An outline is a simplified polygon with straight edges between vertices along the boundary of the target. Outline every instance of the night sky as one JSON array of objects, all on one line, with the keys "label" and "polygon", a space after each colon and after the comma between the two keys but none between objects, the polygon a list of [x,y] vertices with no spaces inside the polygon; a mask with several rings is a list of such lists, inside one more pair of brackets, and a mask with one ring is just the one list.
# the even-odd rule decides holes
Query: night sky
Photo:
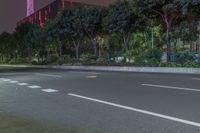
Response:
[{"label": "night sky", "polygon": [[[0,0],[0,33],[4,32],[4,31],[8,32],[12,32],[14,29],[16,25],[16,22],[21,19],[25,17],[26,15],[26,0]],[[41,7],[42,7],[47,4],[46,3],[47,0],[35,0],[35,10],[36,10]]]}]

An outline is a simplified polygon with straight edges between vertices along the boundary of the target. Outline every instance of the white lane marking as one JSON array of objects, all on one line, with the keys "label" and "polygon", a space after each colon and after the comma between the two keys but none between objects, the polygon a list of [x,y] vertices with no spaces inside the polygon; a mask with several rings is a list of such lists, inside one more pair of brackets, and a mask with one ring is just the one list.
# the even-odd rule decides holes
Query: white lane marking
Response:
[{"label": "white lane marking", "polygon": [[165,88],[178,90],[191,91],[200,92],[200,89],[186,88],[179,87],[169,86],[158,85],[150,84],[141,84],[144,86],[154,87],[159,88]]},{"label": "white lane marking", "polygon": [[25,86],[29,84],[27,83],[18,83],[18,85],[23,86]]},{"label": "white lane marking", "polygon": [[200,80],[200,78],[191,78],[194,80]]},{"label": "white lane marking", "polygon": [[58,90],[52,89],[42,89],[42,91],[50,93],[60,92]]},{"label": "white lane marking", "polygon": [[181,123],[188,125],[199,127],[200,127],[200,123],[195,122],[182,119],[174,117],[161,114],[157,113],[144,110],[136,108],[131,107],[118,104],[105,101],[97,99],[91,98],[84,96],[79,95],[71,93],[67,94],[70,96],[71,96],[87,100],[95,102],[104,104],[112,106],[119,108],[120,108],[136,112],[144,114],[153,116],[158,117],[160,118],[169,120]]},{"label": "white lane marking", "polygon": [[27,86],[30,88],[34,89],[41,88],[41,86],[31,85],[33,86]]},{"label": "white lane marking", "polygon": [[61,75],[57,75],[47,74],[35,73],[35,75],[44,76],[51,77],[62,78],[62,76]]},{"label": "white lane marking", "polygon": [[7,82],[11,81],[11,79],[3,79],[3,81]]},{"label": "white lane marking", "polygon": [[97,76],[87,76],[87,78],[92,78],[90,79],[94,78],[97,78]]},{"label": "white lane marking", "polygon": [[17,83],[20,81],[10,81],[10,83],[14,83],[12,84]]}]

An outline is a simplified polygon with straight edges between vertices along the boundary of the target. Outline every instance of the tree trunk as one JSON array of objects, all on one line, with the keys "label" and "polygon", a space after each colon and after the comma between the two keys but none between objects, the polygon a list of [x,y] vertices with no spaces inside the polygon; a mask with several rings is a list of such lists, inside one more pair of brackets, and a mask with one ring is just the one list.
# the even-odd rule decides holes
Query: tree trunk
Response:
[{"label": "tree trunk", "polygon": [[59,56],[62,56],[62,45],[60,43],[59,48]]},{"label": "tree trunk", "polygon": [[167,24],[166,34],[166,38],[167,50],[167,62],[170,62],[171,58],[171,46],[170,35],[170,31],[171,27],[169,21]]},{"label": "tree trunk", "polygon": [[94,53],[94,55],[97,55],[97,42],[94,40],[92,40],[93,47]]},{"label": "tree trunk", "polygon": [[75,47],[76,51],[76,58],[79,59],[79,46],[78,45]]},{"label": "tree trunk", "polygon": [[128,40],[124,35],[123,37],[124,48],[127,52],[128,48]]},{"label": "tree trunk", "polygon": [[76,59],[79,59],[79,51],[80,41],[75,41],[75,40],[72,36],[72,40],[75,48],[76,54]]}]

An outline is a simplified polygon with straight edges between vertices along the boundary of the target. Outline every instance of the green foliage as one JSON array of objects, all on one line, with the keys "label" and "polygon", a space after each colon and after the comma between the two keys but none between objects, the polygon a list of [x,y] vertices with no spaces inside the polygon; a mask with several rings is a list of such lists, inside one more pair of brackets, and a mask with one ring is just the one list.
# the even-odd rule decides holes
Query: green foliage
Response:
[{"label": "green foliage", "polygon": [[87,53],[88,54],[82,54],[80,60],[83,62],[95,62],[97,60],[97,56],[96,55]]},{"label": "green foliage", "polygon": [[55,55],[50,55],[47,59],[47,63],[50,64],[57,64],[59,60],[59,56]]},{"label": "green foliage", "polygon": [[182,64],[188,61],[195,61],[195,55],[187,52],[180,52],[176,54],[176,62],[180,64]]},{"label": "green foliage", "polygon": [[108,13],[104,20],[105,29],[108,33],[113,34],[113,33],[117,34],[122,38],[123,42],[124,49],[128,50],[128,46],[130,39],[132,33],[137,31],[142,25],[143,21],[144,22],[142,18],[140,17],[139,16],[136,11],[134,11],[130,3],[131,2],[124,0],[126,1],[118,1],[109,7]]},{"label": "green foliage", "polygon": [[174,63],[175,62],[170,62],[164,63],[162,61],[159,65],[159,67],[181,67],[182,65]]},{"label": "green foliage", "polygon": [[161,60],[162,55],[162,51],[158,49],[151,49],[147,51],[145,57],[146,55],[146,59],[149,60],[150,59],[151,60],[152,59],[158,62],[162,61]]},{"label": "green foliage", "polygon": [[70,55],[64,55],[60,56],[58,60],[58,64],[63,65],[61,64],[66,64],[71,63],[71,59]]},{"label": "green foliage", "polygon": [[[46,21],[43,29],[38,25],[32,24],[27,22],[17,26],[14,33],[5,33],[0,34],[0,63],[21,64],[30,63],[25,59],[34,60],[32,64],[51,64],[86,63],[110,64],[111,62],[107,58],[108,55],[114,64],[118,65],[121,60],[121,65],[159,66],[174,66],[178,67],[182,64],[186,67],[192,66],[197,67],[199,63],[196,63],[194,54],[189,54],[195,51],[199,53],[198,48],[199,31],[198,30],[199,24],[198,20],[200,11],[200,0],[135,0],[133,1],[126,0],[122,1],[117,1],[108,7],[85,5],[78,5],[70,8],[66,8],[62,13],[54,19],[50,19]],[[166,48],[168,62],[170,58],[172,49],[177,54],[173,56],[177,64],[173,63],[160,63],[162,54]],[[174,45],[175,46],[171,47],[171,39]],[[96,56],[99,50],[100,57]],[[191,51],[187,54],[184,50]],[[163,47],[166,42],[166,47]],[[82,53],[89,53],[87,54],[81,54]],[[81,55],[81,59],[79,60],[80,55]]]},{"label": "green foliage", "polygon": [[19,64],[17,65],[26,64],[31,64],[30,60],[26,59],[28,58],[23,58],[17,57],[19,58],[5,58],[1,60],[0,59],[0,64]]},{"label": "green foliage", "polygon": [[192,61],[188,61],[184,63],[183,66],[184,67],[191,67],[196,68],[200,67],[200,63],[198,62]]},{"label": "green foliage", "polygon": [[108,64],[109,60],[108,58],[104,57],[100,57],[95,61],[98,63],[104,64]]}]

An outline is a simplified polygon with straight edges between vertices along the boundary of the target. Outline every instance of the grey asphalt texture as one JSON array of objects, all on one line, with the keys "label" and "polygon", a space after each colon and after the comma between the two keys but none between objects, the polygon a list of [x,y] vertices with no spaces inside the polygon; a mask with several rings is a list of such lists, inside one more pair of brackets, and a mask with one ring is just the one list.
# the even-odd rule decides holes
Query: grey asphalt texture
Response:
[{"label": "grey asphalt texture", "polygon": [[[151,84],[189,88],[200,89],[200,80],[195,80],[191,78],[200,78],[200,75],[168,74],[138,73],[105,72],[74,71],[46,69],[29,69],[19,70],[12,69],[4,71],[0,70],[0,78],[4,78],[23,83],[27,83],[30,85],[35,85],[43,87],[41,88],[29,88],[26,86],[20,86],[15,83],[11,83],[0,80],[0,111],[23,117],[34,119],[40,121],[48,121],[63,125],[77,127],[88,133],[200,133],[200,127],[190,125],[153,116],[100,103],[88,100],[70,96],[67,94],[71,93],[101,100],[126,106],[153,112],[194,122],[200,123],[200,92],[194,91],[179,90],[166,88],[160,88],[144,86],[141,84]],[[60,91],[53,93],[44,92],[40,89],[48,89],[50,88]]]}]

